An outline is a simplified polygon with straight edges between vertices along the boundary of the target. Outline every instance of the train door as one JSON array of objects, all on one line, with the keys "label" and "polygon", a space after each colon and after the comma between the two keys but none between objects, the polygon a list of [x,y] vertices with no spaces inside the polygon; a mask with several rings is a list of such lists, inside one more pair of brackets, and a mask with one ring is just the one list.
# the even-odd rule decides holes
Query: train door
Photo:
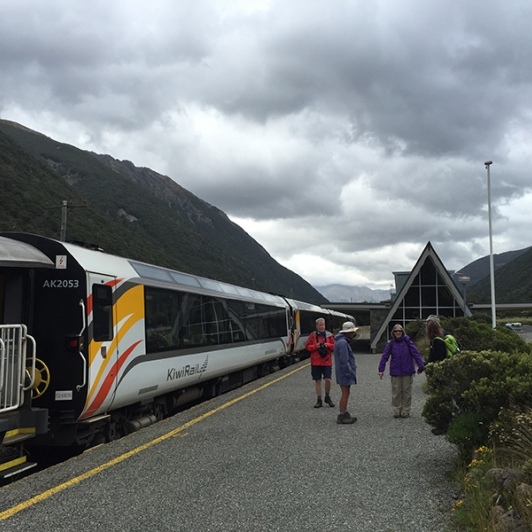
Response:
[{"label": "train door", "polygon": [[30,313],[30,307],[32,300],[34,270],[44,268],[53,269],[54,263],[39,250],[28,244],[0,236],[0,324],[24,324],[29,327]]},{"label": "train door", "polygon": [[89,357],[88,365],[89,371],[88,380],[88,392],[86,406],[83,417],[87,417],[98,411],[105,412],[112,402],[115,389],[118,369],[119,345],[116,330],[116,306],[114,302],[114,288],[116,284],[116,277],[93,273],[88,273],[87,319],[88,331],[86,337],[89,343],[87,352]]},{"label": "train door", "polygon": [[27,314],[22,303],[27,300],[27,290],[24,289],[24,280],[21,274],[13,269],[9,270],[5,269],[4,271],[0,271],[0,324],[18,324],[23,322]]},{"label": "train door", "polygon": [[298,344],[300,336],[300,314],[299,310],[289,307],[288,312],[287,310],[289,329],[289,334],[287,342],[287,350],[288,354],[299,351]]}]

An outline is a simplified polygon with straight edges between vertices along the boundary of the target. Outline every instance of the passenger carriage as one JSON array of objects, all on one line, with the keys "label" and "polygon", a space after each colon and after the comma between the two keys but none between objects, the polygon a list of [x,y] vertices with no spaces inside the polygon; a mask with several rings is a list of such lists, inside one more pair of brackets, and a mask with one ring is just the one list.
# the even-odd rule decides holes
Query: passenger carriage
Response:
[{"label": "passenger carriage", "polygon": [[[317,317],[327,317],[329,327],[350,317],[309,304],[104,253],[80,246],[26,233],[1,233],[0,248],[4,259],[0,264],[1,323],[19,327],[31,354],[17,360],[21,368],[17,384],[22,400],[40,421],[33,429],[34,442],[44,445],[89,445],[113,439],[154,422],[185,403],[217,395],[299,359]],[[41,420],[46,414],[49,420],[49,431]],[[26,262],[21,260],[22,255],[30,257]]]}]

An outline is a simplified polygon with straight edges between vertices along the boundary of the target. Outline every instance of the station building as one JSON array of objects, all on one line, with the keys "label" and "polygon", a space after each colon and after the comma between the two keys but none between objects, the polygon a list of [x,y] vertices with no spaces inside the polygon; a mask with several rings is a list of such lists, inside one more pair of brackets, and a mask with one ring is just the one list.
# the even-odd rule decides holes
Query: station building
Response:
[{"label": "station building", "polygon": [[448,317],[455,317],[472,316],[469,308],[465,306],[464,296],[451,271],[447,270],[429,241],[412,270],[408,272],[393,272],[395,280],[395,291],[390,300],[379,303],[350,304],[346,303],[331,303],[323,306],[353,315],[361,325],[369,318],[370,331],[369,346],[372,352],[382,351],[390,336],[390,331],[394,324],[400,323],[404,328],[410,321],[423,320],[432,314]]}]

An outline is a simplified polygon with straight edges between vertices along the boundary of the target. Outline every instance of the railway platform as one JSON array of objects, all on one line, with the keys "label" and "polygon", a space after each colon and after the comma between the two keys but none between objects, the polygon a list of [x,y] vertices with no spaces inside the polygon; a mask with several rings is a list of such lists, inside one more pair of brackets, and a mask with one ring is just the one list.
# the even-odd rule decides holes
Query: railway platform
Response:
[{"label": "railway platform", "polygon": [[[436,532],[448,530],[453,490],[447,479],[455,449],[441,436],[434,436],[420,414],[424,399],[422,388],[424,375],[414,377],[412,417],[405,419],[393,419],[389,376],[380,381],[377,374],[379,354],[357,354],[358,384],[352,388],[349,411],[359,419],[354,425],[336,425],[337,407],[313,408],[315,398],[308,359],[111,443],[99,446],[63,463],[0,488],[0,527],[3,532],[33,530],[76,531],[294,531],[407,531]],[[331,398],[337,403],[340,389],[334,384]]]}]

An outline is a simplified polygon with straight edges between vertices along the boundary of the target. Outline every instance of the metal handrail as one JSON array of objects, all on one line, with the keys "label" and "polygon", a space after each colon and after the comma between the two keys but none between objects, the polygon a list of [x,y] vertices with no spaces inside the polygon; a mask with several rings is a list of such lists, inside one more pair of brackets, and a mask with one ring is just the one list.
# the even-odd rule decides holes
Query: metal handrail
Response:
[{"label": "metal handrail", "polygon": [[4,383],[5,365],[5,361],[6,355],[5,350],[5,345],[4,341],[0,338],[0,392],[2,391]]},{"label": "metal handrail", "polygon": [[25,363],[26,365],[26,326],[22,324],[11,325],[5,324],[0,326],[1,335],[0,336],[1,347],[0,352],[0,411],[5,412],[11,411],[17,409],[22,404],[24,397]]},{"label": "metal handrail", "polygon": [[82,328],[79,334],[80,337],[84,332],[86,328],[86,313],[85,304],[83,299],[81,299],[79,303],[79,304],[82,309]]},{"label": "metal handrail", "polygon": [[[31,358],[32,362],[31,367],[32,371],[27,373],[29,373],[29,383],[27,386],[23,386],[22,390],[26,391],[32,388],[34,384],[35,380],[36,362],[36,342],[34,338],[30,335],[26,335],[26,339],[32,343],[32,354]],[[25,368],[27,367],[25,362],[24,367]],[[26,361],[27,363],[27,356]],[[27,350],[26,353],[27,355]]]}]

